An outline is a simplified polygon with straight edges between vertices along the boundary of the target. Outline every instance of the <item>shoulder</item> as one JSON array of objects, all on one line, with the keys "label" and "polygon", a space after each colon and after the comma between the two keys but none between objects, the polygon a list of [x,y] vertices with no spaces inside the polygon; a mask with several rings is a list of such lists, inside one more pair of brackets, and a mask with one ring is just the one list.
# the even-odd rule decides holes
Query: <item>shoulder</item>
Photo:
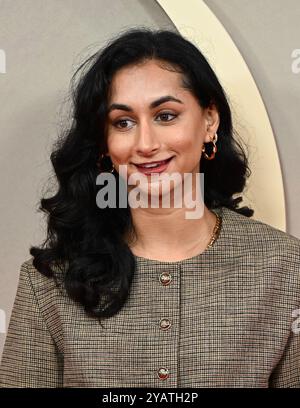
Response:
[{"label": "shoulder", "polygon": [[222,207],[223,223],[223,242],[226,249],[226,256],[229,258],[242,259],[250,268],[253,264],[257,269],[266,270],[272,270],[278,274],[284,276],[288,281],[295,280],[298,282],[300,290],[300,239],[290,234],[263,222],[243,215],[225,207]]},{"label": "shoulder", "polygon": [[293,253],[299,257],[300,257],[300,239],[290,234],[263,222],[236,212],[223,206],[222,209],[222,213],[229,230],[232,234],[249,248],[261,248],[275,251],[280,250],[287,252]]},{"label": "shoulder", "polygon": [[80,305],[73,301],[67,293],[62,276],[65,268],[52,267],[56,274],[56,278],[46,276],[35,267],[33,258],[29,258],[22,263],[20,273],[18,289],[18,295],[24,302],[28,302],[29,297],[38,307],[40,312],[54,337],[56,337],[57,322],[62,321],[65,317],[69,320],[71,315],[75,318],[82,315],[85,316],[83,310]]},{"label": "shoulder", "polygon": [[291,300],[294,296],[295,302],[299,308],[300,294],[300,239],[290,234],[263,222],[236,212],[225,207],[222,207],[222,211],[224,226],[222,241],[223,247],[222,258],[239,265],[240,270],[245,271],[246,276],[256,276],[259,282],[265,281],[264,286],[275,289],[278,297],[281,292],[283,297],[288,296]]},{"label": "shoulder", "polygon": [[61,284],[62,271],[56,267],[52,268],[55,273],[56,279],[52,276],[47,276],[39,271],[34,265],[34,261],[33,256],[21,263],[19,279],[19,285],[22,281],[23,286],[25,282],[28,287],[29,285],[38,299],[43,297],[48,298],[54,295],[56,296],[60,293],[61,296],[62,292],[58,290],[64,288]]}]

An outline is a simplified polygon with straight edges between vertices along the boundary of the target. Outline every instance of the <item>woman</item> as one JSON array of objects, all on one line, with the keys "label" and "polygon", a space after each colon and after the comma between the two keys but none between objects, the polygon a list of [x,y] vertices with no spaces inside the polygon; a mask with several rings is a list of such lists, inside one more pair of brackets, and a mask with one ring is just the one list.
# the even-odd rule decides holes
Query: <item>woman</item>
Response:
[{"label": "woman", "polygon": [[[54,197],[41,199],[41,209],[48,214],[48,236],[41,248],[31,247],[32,258],[22,264],[19,283],[1,362],[0,383],[4,387],[300,387],[300,344],[296,321],[300,302],[300,240],[252,218],[253,209],[238,206],[243,198],[232,196],[242,192],[250,172],[245,153],[234,138],[230,110],[225,94],[216,76],[200,51],[182,36],[168,30],[131,29],[111,41],[103,50],[90,58],[79,70],[85,69],[74,89],[74,117],[71,127],[52,152],[51,159],[58,182],[58,190]],[[189,205],[198,194],[197,175],[204,173],[203,206],[199,216],[187,218]],[[103,206],[104,191],[116,193],[117,203],[124,198],[124,184],[127,189],[127,206]],[[156,198],[159,206],[130,205],[129,196],[137,189],[141,197]],[[177,174],[177,181],[166,190],[163,176]],[[184,174],[192,175],[189,191],[185,194],[178,188],[186,184]],[[99,175],[110,173],[106,186],[97,182]],[[190,198],[180,206],[175,205],[175,197]],[[166,194],[171,198],[169,207],[161,205]],[[142,181],[129,183],[131,176],[141,177]]]}]

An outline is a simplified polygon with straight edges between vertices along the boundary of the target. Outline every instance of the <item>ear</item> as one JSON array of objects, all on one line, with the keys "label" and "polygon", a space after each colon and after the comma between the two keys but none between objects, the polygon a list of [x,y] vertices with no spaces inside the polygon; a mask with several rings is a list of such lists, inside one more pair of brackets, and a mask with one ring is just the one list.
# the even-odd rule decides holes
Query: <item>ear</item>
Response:
[{"label": "ear", "polygon": [[204,113],[206,130],[204,142],[207,143],[211,141],[218,129],[220,122],[219,112],[214,104],[211,104],[209,107],[204,110]]}]

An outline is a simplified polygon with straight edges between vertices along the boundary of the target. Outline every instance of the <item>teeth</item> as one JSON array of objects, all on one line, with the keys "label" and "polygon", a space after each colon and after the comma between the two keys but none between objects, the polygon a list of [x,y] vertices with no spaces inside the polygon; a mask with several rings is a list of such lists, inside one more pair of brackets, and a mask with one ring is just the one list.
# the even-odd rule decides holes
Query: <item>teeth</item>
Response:
[{"label": "teeth", "polygon": [[158,163],[152,163],[141,165],[141,164],[136,166],[139,166],[137,167],[146,168],[155,168],[167,163],[168,162],[169,162],[171,158],[168,159],[164,160]]},{"label": "teeth", "polygon": [[150,168],[157,167],[161,165],[163,163],[160,163],[156,164],[150,164],[144,165],[141,167]]}]

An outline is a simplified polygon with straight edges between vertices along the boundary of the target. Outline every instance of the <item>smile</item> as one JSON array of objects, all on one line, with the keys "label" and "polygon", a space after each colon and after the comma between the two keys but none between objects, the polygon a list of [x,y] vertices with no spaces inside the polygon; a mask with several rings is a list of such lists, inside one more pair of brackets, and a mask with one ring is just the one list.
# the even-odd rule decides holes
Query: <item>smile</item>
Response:
[{"label": "smile", "polygon": [[173,159],[174,156],[162,161],[156,162],[147,163],[141,164],[135,164],[138,170],[144,174],[159,173],[165,171],[168,166],[169,162]]}]

